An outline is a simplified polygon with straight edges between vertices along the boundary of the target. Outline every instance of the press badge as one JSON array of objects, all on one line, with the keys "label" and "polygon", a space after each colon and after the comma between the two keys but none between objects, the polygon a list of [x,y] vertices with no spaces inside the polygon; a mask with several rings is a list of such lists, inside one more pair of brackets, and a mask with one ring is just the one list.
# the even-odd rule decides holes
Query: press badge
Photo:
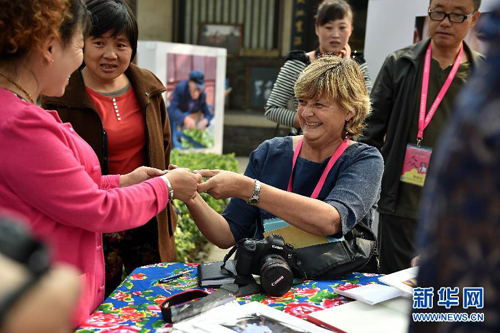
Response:
[{"label": "press badge", "polygon": [[400,179],[403,182],[423,187],[425,182],[426,177],[430,159],[432,153],[432,149],[427,147],[418,146],[413,144],[408,144],[406,150],[404,161],[402,169],[402,173]]}]

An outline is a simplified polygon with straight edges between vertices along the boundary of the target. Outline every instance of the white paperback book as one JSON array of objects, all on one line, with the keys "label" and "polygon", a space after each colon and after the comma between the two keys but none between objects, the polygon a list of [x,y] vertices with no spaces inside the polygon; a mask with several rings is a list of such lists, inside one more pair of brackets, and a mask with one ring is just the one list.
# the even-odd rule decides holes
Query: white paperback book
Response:
[{"label": "white paperback book", "polygon": [[417,283],[416,279],[418,274],[418,266],[416,266],[390,274],[380,277],[379,281],[394,287],[404,292],[408,296],[413,296],[413,288],[417,287]]},{"label": "white paperback book", "polygon": [[337,332],[359,333],[374,332],[374,333],[383,332],[400,333],[407,332],[409,323],[411,307],[411,300],[404,297],[400,297],[373,305],[369,305],[359,301],[355,301],[331,308],[314,312],[308,315],[307,320],[311,322]]},{"label": "white paperback book", "polygon": [[392,299],[403,295],[403,292],[393,287],[379,284],[369,284],[367,285],[358,287],[346,290],[340,290],[336,288],[333,289],[335,292],[344,296],[350,298],[363,302],[367,304],[372,305]]}]

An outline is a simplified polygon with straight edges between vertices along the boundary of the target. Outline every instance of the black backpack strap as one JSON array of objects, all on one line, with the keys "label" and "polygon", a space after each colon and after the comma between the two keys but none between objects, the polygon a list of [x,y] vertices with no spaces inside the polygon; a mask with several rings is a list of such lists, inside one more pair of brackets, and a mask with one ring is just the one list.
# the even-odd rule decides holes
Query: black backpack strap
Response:
[{"label": "black backpack strap", "polygon": [[371,241],[375,242],[375,246],[373,248],[372,254],[372,258],[367,262],[366,267],[366,271],[364,266],[358,270],[361,272],[379,273],[380,268],[378,249],[378,244],[377,246],[378,241],[376,236],[372,229],[362,222],[358,222],[352,230],[347,234],[350,234],[349,237],[351,239],[358,237]]},{"label": "black backpack strap", "polygon": [[360,52],[355,51],[351,54],[351,58],[359,65],[361,65],[365,63],[366,61],[364,58],[364,54]]},{"label": "black backpack strap", "polygon": [[[294,274],[295,277],[303,281],[307,279],[307,275],[303,268],[302,264],[296,252],[294,250],[292,256],[292,258],[293,258],[291,266],[292,270],[295,271],[296,274]],[[295,275],[299,274],[296,277]]]},{"label": "black backpack strap", "polygon": [[349,240],[355,238],[360,237],[364,239],[375,241],[377,241],[377,239],[372,229],[360,221],[347,233],[344,236],[346,240]]},{"label": "black backpack strap", "polygon": [[285,60],[285,62],[291,60],[297,60],[302,62],[308,65],[310,64],[310,60],[305,51],[301,50],[292,50],[288,55]]}]

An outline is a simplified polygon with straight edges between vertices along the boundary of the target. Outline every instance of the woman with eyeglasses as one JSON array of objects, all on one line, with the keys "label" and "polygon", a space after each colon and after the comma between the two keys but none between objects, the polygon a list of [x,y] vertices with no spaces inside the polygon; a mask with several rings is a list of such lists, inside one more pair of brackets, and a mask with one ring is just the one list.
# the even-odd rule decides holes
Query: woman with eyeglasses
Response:
[{"label": "woman with eyeglasses", "polygon": [[[300,127],[297,111],[298,103],[294,93],[294,86],[301,72],[314,60],[324,55],[336,55],[347,59],[352,58],[357,62],[361,69],[369,94],[372,86],[367,65],[364,59],[358,55],[352,54],[351,49],[348,43],[353,30],[353,23],[354,15],[351,7],[346,0],[325,0],[319,7],[316,15],[315,30],[319,40],[319,45],[317,49],[309,52],[301,51],[291,51],[287,57],[285,63],[281,69],[265,107],[265,114],[266,118],[280,125],[284,125],[291,128],[299,129]],[[294,104],[294,109],[290,110],[287,103],[293,98]]]}]

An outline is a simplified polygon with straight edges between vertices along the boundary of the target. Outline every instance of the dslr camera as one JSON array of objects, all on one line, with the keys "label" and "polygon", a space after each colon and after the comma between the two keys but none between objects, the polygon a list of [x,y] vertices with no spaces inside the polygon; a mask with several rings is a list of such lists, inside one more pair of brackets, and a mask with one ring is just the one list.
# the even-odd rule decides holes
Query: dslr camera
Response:
[{"label": "dslr camera", "polygon": [[1,215],[0,218],[0,253],[8,258],[25,266],[31,273],[35,277],[39,277],[49,270],[50,260],[49,251],[45,244],[40,242],[31,236],[30,232],[24,224],[24,221],[17,220],[17,217]]},{"label": "dslr camera", "polygon": [[260,275],[260,282],[265,292],[274,296],[280,296],[284,294],[289,290],[293,284],[294,270],[297,276],[301,276],[301,264],[297,257],[292,245],[286,243],[282,237],[277,235],[270,235],[263,240],[246,239],[240,244],[235,255],[236,266],[235,266],[237,274],[243,276]]}]

